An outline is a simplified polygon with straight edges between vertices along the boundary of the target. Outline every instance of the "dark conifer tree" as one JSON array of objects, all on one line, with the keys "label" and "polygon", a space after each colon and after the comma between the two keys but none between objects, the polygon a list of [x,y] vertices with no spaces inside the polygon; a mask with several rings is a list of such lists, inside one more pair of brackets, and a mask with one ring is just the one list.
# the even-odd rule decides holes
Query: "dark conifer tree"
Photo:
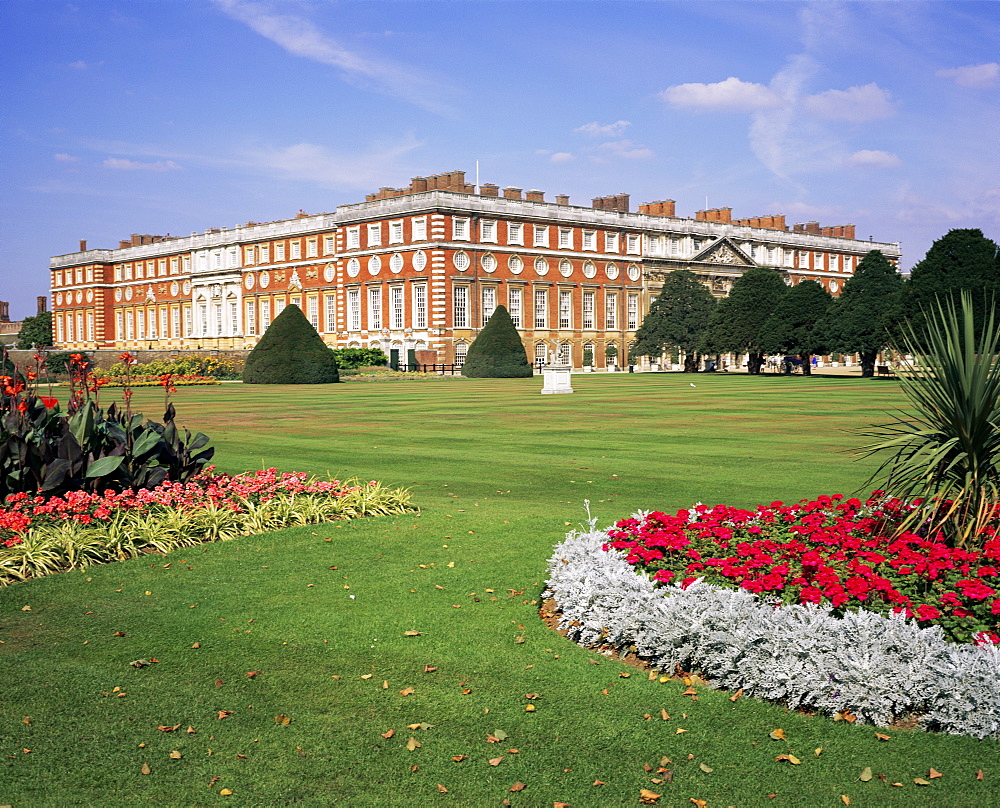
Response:
[{"label": "dark conifer tree", "polygon": [[316,330],[295,304],[287,306],[274,320],[246,359],[242,378],[245,383],[260,384],[318,384],[339,382],[339,374],[335,354],[324,342]]},{"label": "dark conifer tree", "polygon": [[495,309],[487,323],[470,346],[462,370],[462,375],[474,378],[506,378],[529,377],[533,376],[533,370],[520,337],[506,308],[500,304]]}]

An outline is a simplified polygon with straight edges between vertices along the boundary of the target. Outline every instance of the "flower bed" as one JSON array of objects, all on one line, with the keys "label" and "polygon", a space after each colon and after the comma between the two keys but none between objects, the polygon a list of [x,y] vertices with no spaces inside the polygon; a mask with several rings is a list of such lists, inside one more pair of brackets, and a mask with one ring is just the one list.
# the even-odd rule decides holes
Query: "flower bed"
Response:
[{"label": "flower bed", "polygon": [[925,625],[938,625],[955,641],[999,642],[1000,621],[1000,536],[988,535],[981,549],[950,548],[939,537],[927,538],[909,532],[893,539],[894,528],[911,507],[875,492],[867,502],[835,496],[786,505],[778,501],[751,511],[720,505],[713,508],[698,505],[671,516],[656,511],[620,521],[609,532],[605,549],[624,550],[626,560],[661,584],[678,581],[683,588],[696,579],[773,597],[784,603],[814,603],[828,608],[836,615],[861,608],[881,614],[900,613]]},{"label": "flower bed", "polygon": [[102,387],[106,386],[111,388],[122,387],[146,387],[165,386],[164,381],[170,386],[174,388],[181,386],[216,385],[220,383],[218,379],[214,377],[198,375],[179,375],[164,374],[160,375],[134,375],[129,378],[124,376],[107,376],[95,375],[95,380],[98,386]]},{"label": "flower bed", "polygon": [[981,738],[1000,738],[1000,646],[949,643],[938,625],[923,628],[900,612],[884,617],[863,609],[836,615],[814,603],[780,605],[775,598],[736,588],[722,588],[698,579],[686,585],[655,583],[626,560],[626,550],[603,550],[609,535],[591,523],[590,531],[570,533],[551,558],[545,597],[553,597],[561,614],[560,625],[575,642],[607,652],[635,653],[664,672],[698,671],[712,686],[786,704],[790,708],[807,708],[843,718],[885,725],[897,718],[917,718],[923,727]]},{"label": "flower bed", "polygon": [[280,473],[274,469],[236,475],[216,474],[210,466],[204,472],[185,483],[165,482],[152,489],[95,494],[78,491],[59,497],[33,496],[23,493],[9,495],[0,508],[0,586],[33,577],[114,560],[122,560],[150,552],[163,552],[208,541],[228,539],[292,526],[415,510],[408,491],[383,487],[380,483],[315,479],[303,473]]}]

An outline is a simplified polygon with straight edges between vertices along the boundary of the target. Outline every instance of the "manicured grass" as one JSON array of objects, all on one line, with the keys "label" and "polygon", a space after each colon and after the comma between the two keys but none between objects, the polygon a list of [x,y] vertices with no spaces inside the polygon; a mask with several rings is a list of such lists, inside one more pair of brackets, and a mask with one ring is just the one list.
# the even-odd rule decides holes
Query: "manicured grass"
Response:
[{"label": "manicured grass", "polygon": [[[264,466],[373,479],[411,487],[422,514],[284,531],[20,584],[0,591],[0,668],[5,674],[0,710],[0,805],[133,805],[142,800],[168,805],[460,805],[581,806],[636,805],[641,787],[663,794],[660,805],[810,806],[893,805],[983,806],[996,803],[1000,743],[897,729],[879,742],[872,727],[851,726],[704,689],[692,701],[680,682],[651,682],[643,673],[573,645],[545,627],[536,614],[547,558],[566,530],[584,519],[584,499],[603,526],[638,509],[675,509],[697,501],[743,505],[855,491],[871,469],[843,453],[857,441],[843,430],[862,427],[902,402],[894,382],[842,378],[595,374],[575,377],[572,396],[540,396],[541,380],[463,380],[299,387],[182,388],[175,398],[180,422],[213,437],[218,468],[231,473]],[[137,391],[135,398],[152,416],[162,409],[155,391]],[[650,783],[665,755],[673,782]],[[932,768],[943,774],[924,787],[913,783]],[[161,661],[138,669],[128,663],[153,657]],[[780,726],[789,740],[771,741],[769,733]],[[791,751],[800,765],[774,760]],[[875,776],[867,783],[857,778],[870,765]]]}]

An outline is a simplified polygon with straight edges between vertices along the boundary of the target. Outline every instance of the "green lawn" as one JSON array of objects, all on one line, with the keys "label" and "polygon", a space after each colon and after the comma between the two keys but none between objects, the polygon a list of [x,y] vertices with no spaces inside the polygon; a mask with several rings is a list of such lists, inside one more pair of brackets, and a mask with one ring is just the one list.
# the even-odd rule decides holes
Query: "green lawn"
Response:
[{"label": "green lawn", "polygon": [[[212,436],[220,470],[235,472],[266,466],[372,479],[410,487],[422,513],[283,531],[24,583],[0,590],[0,762],[0,805],[242,805],[469,806],[637,805],[641,787],[660,793],[663,806],[804,806],[871,806],[983,806],[999,804],[1000,743],[895,729],[881,742],[872,727],[851,726],[704,689],[692,701],[681,682],[650,681],[645,674],[571,644],[541,624],[536,605],[553,545],[585,518],[584,499],[603,526],[638,509],[676,509],[697,501],[743,505],[856,491],[872,468],[844,454],[856,440],[844,430],[865,426],[902,401],[894,382],[840,378],[597,374],[574,376],[575,395],[540,396],[541,379],[341,384],[311,388],[225,386],[181,389],[175,398],[180,422]],[[135,398],[153,416],[163,408],[154,391],[138,391]],[[673,781],[653,784],[664,756]],[[138,669],[128,663],[153,657],[160,662]],[[944,776],[918,786],[932,767]],[[790,752],[800,765],[774,759]],[[768,737],[782,727],[787,741]]]}]

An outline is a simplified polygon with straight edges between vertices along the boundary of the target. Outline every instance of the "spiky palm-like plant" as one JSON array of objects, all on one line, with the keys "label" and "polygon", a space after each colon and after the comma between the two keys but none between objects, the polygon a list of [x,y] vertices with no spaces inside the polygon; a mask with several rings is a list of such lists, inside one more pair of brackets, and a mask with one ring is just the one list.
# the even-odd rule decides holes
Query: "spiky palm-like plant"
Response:
[{"label": "spiky palm-like plant", "polygon": [[926,324],[919,335],[911,328],[904,329],[905,350],[917,357],[915,364],[898,372],[900,385],[916,414],[893,415],[894,420],[860,433],[873,441],[859,449],[863,456],[890,454],[869,481],[884,480],[887,493],[906,499],[919,499],[923,502],[900,523],[899,531],[921,529],[932,536],[940,529],[948,542],[961,546],[978,543],[986,527],[996,524],[1000,490],[1000,334],[990,313],[977,340],[972,295],[963,291],[958,307],[953,300],[939,301],[926,314]]}]

